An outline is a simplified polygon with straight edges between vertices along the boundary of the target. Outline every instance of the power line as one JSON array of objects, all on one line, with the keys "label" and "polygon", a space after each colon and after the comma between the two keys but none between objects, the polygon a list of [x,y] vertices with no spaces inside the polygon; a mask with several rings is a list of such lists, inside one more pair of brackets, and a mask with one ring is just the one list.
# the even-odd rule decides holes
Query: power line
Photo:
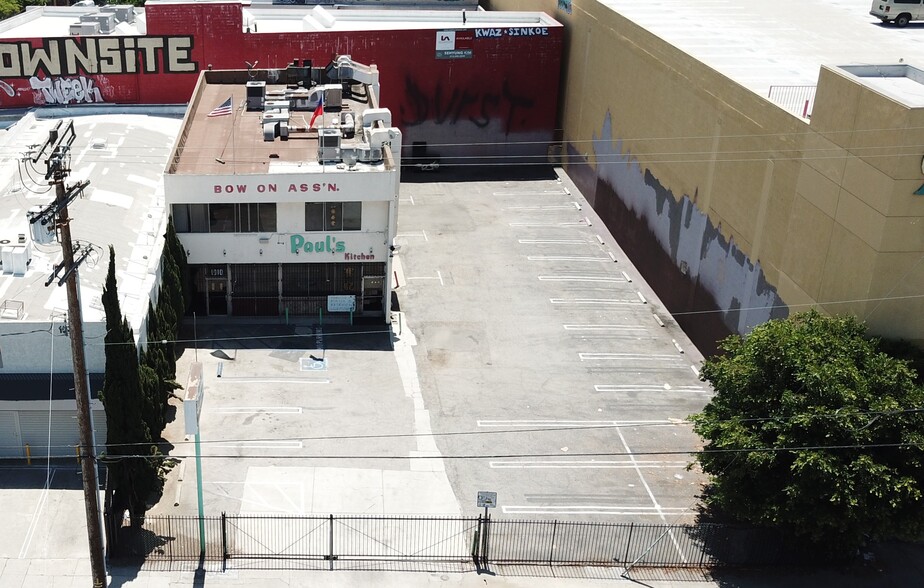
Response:
[{"label": "power line", "polygon": [[[677,419],[664,422],[631,422],[585,426],[566,426],[505,429],[486,431],[456,431],[420,433],[365,434],[275,438],[261,437],[244,439],[240,438],[229,438],[201,441],[202,445],[221,445],[231,443],[241,443],[299,441],[303,442],[320,441],[407,439],[426,437],[451,437],[548,432],[576,432],[621,429],[631,429],[676,426],[690,426],[692,422],[685,419]],[[856,411],[845,412],[838,410],[822,413],[807,413],[789,416],[732,418],[715,420],[716,423],[784,422],[807,418],[842,418],[862,416],[878,418],[884,416],[892,416],[922,413],[924,408],[909,408],[907,409]],[[136,443],[106,444],[108,448],[148,447],[157,443],[140,442]],[[170,444],[174,446],[191,445],[193,441],[175,441]],[[51,445],[50,448],[61,448],[74,449],[73,445]],[[0,446],[0,448],[18,446]]]},{"label": "power line", "polygon": [[[835,451],[861,449],[896,449],[905,448],[924,449],[924,443],[897,443],[848,444],[745,448],[726,448],[691,450],[626,452],[581,452],[569,453],[568,457],[602,458],[640,456],[677,456],[682,455],[694,457],[708,455],[735,455],[753,453],[775,453],[809,451]],[[354,454],[332,455],[328,454],[290,455],[246,455],[224,454],[201,455],[202,459],[253,459],[266,460],[270,459],[289,460],[293,459],[306,460],[378,460],[382,461],[407,460],[437,460],[464,461],[497,459],[561,458],[562,454],[558,452],[529,454],[519,453],[502,454],[426,455],[358,455]],[[104,463],[139,458],[165,460],[192,457],[161,454],[134,454],[132,455],[108,455],[97,457],[98,462]],[[61,455],[53,458],[73,458],[73,455]],[[1,460],[22,459],[16,458],[2,457]]]}]

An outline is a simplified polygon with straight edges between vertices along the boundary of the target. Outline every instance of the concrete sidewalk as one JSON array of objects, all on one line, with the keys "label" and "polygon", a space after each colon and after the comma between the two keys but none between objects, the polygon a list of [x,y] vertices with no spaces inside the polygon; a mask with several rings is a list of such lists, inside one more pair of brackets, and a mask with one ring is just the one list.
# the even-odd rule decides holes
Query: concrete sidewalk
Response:
[{"label": "concrete sidewalk", "polygon": [[[292,588],[308,586],[344,587],[408,588],[421,587],[469,588],[490,586],[497,588],[556,588],[574,586],[585,588],[601,588],[605,586],[649,586],[653,588],[713,588],[719,584],[705,580],[702,572],[697,570],[638,570],[636,581],[620,578],[618,568],[558,568],[517,566],[516,573],[533,575],[506,576],[474,573],[395,571],[356,572],[348,571],[258,570],[230,570],[225,572],[144,570],[126,567],[116,567],[111,570],[108,585],[112,588],[168,588],[214,586],[259,586],[263,588]],[[0,585],[4,588],[83,588],[92,586],[89,559],[0,559]],[[670,579],[648,579],[653,577]]]},{"label": "concrete sidewalk", "polygon": [[[827,587],[850,588],[924,586],[924,545],[890,542],[875,546],[867,559],[860,558],[847,564],[806,568],[786,566],[760,569],[731,569],[708,571],[692,569],[632,569],[629,579],[620,577],[621,568],[580,567],[512,566],[494,568],[496,575],[467,572],[432,572],[412,571],[399,563],[390,571],[349,571],[258,569],[237,569],[220,572],[195,571],[196,564],[190,561],[188,570],[139,569],[135,567],[118,566],[111,569],[108,587],[157,588],[249,586],[264,588],[300,588],[306,586],[399,588],[433,587],[458,588],[490,587],[499,588],[550,588],[571,587],[590,588],[642,586],[652,588],[811,588]],[[0,559],[0,588],[85,588],[92,585],[88,559],[8,559]]]}]

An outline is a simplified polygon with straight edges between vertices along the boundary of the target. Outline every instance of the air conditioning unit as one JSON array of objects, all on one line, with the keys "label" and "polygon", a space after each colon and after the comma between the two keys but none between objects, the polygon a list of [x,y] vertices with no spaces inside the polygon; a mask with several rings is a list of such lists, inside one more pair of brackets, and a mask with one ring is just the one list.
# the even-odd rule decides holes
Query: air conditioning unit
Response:
[{"label": "air conditioning unit", "polygon": [[7,275],[24,276],[32,257],[31,242],[27,241],[22,244],[17,243],[15,244],[0,245],[0,262],[2,262],[2,274]]},{"label": "air conditioning unit", "polygon": [[106,34],[113,32],[117,23],[116,22],[115,14],[102,14],[98,13],[96,14],[81,15],[80,20],[82,22],[97,22],[99,25],[99,32]]},{"label": "air conditioning unit", "polygon": [[266,81],[248,81],[246,84],[246,107],[247,111],[258,111],[263,109],[263,103],[266,96]]},{"label": "air conditioning unit", "polygon": [[134,23],[135,19],[134,7],[130,5],[108,5],[100,8],[100,13],[110,13],[115,15],[117,23],[125,22],[128,23]]},{"label": "air conditioning unit", "polygon": [[70,35],[80,36],[93,35],[99,34],[100,30],[99,22],[78,22],[70,25],[69,30]]},{"label": "air conditioning unit", "polygon": [[318,159],[319,163],[341,162],[340,148],[341,134],[339,129],[323,128],[318,130]]}]

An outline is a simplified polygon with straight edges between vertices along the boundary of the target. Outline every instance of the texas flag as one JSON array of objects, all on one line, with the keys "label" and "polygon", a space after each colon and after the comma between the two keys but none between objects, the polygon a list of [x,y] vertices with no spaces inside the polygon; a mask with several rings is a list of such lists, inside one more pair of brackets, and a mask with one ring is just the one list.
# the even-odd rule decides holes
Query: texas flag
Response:
[{"label": "texas flag", "polygon": [[[320,96],[319,102],[313,114],[309,124],[309,128],[313,128],[315,121],[318,117],[322,117],[324,113],[323,108],[323,92]],[[322,119],[323,124],[323,117]]]}]

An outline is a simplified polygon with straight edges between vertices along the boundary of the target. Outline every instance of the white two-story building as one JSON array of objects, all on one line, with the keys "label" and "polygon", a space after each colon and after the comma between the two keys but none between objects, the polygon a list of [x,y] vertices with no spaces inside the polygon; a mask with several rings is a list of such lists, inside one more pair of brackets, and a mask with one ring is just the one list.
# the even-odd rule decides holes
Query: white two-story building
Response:
[{"label": "white two-story building", "polygon": [[395,235],[400,168],[401,132],[392,125],[390,111],[378,107],[378,70],[341,56],[324,69],[296,63],[283,70],[204,71],[200,77],[165,175],[165,196],[179,236],[187,250],[190,269],[187,287],[192,291],[193,309],[199,316],[312,316],[353,312],[356,316],[389,318],[392,243]]}]

